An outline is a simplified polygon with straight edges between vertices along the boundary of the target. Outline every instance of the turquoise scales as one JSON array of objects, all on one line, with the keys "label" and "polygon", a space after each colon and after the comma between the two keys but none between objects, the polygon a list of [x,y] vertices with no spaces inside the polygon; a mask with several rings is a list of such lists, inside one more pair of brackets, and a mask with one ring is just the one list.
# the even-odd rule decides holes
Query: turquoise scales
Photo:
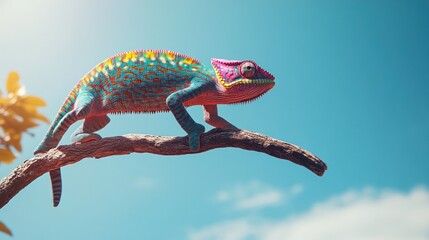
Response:
[{"label": "turquoise scales", "polygon": [[[100,139],[99,135],[94,133],[107,125],[110,120],[107,114],[128,113],[143,113],[165,111],[171,111],[179,124],[188,135],[190,151],[198,151],[200,147],[200,135],[205,131],[204,126],[195,122],[188,113],[185,107],[195,105],[202,105],[206,122],[215,127],[222,128],[236,128],[217,114],[217,104],[231,104],[250,101],[261,96],[274,86],[274,77],[265,70],[252,61],[243,61],[216,59],[211,59],[211,67],[204,66],[196,60],[185,55],[169,51],[153,50],[141,50],[128,52],[116,55],[99,64],[75,85],[54,119],[45,137],[36,149],[35,154],[45,152],[52,148],[56,147],[64,134],[72,124],[79,120],[83,120],[83,124],[72,134],[72,142],[85,142]],[[53,191],[54,206],[58,205],[60,201],[62,188],[60,168],[50,172]]]}]

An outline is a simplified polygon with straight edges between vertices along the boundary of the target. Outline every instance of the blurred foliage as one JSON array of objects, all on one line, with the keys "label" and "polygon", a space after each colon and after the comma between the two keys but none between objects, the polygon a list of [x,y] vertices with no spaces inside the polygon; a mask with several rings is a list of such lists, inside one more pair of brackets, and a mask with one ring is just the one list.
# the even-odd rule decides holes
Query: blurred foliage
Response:
[{"label": "blurred foliage", "polygon": [[[11,163],[16,157],[12,149],[12,148],[21,153],[22,149],[21,142],[22,134],[25,133],[29,134],[28,129],[38,126],[38,121],[43,121],[49,124],[49,120],[38,112],[37,108],[46,106],[45,101],[39,97],[28,95],[26,93],[25,87],[19,84],[19,76],[17,72],[10,72],[6,81],[6,87],[7,95],[4,95],[0,90],[0,127],[2,131],[0,138],[0,163]],[[4,223],[0,222],[0,232],[13,236],[11,232]]]},{"label": "blurred foliage", "polygon": [[26,93],[25,87],[19,84],[19,76],[17,72],[10,72],[6,81],[7,96],[0,91],[0,127],[2,131],[0,135],[0,163],[11,163],[16,157],[12,149],[18,152],[22,152],[21,140],[23,133],[31,134],[28,129],[38,126],[40,120],[49,124],[49,120],[38,112],[38,107],[42,107],[46,106],[45,101],[39,97],[28,95]]},{"label": "blurred foliage", "polygon": [[12,232],[0,221],[0,231],[5,233],[11,236],[12,236]]}]

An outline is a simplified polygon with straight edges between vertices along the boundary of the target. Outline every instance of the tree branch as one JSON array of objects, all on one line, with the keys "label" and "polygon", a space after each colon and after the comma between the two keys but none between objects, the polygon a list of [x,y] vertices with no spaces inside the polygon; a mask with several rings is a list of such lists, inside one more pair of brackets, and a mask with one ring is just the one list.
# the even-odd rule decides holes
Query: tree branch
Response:
[{"label": "tree branch", "polygon": [[149,153],[163,155],[176,155],[191,154],[203,152],[217,148],[232,147],[261,152],[282,159],[286,159],[303,166],[310,170],[319,176],[322,176],[327,168],[326,164],[316,156],[305,150],[297,146],[277,140],[261,134],[237,129],[214,129],[201,135],[201,149],[197,152],[189,152],[188,137],[165,137],[149,135],[129,134],[123,136],[109,137],[83,144],[77,144],[60,146],[46,153],[38,155],[30,159],[25,161],[15,169],[7,176],[0,181],[0,208],[7,204],[17,193],[37,178],[50,171],[71,164],[73,164],[85,158],[101,158],[114,155],[121,155],[133,153]]}]

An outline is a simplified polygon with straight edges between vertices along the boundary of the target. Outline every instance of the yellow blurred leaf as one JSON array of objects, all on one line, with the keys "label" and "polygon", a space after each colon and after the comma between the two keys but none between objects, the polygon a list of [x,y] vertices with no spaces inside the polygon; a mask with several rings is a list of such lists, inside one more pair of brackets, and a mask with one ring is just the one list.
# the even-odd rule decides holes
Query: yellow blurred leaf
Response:
[{"label": "yellow blurred leaf", "polygon": [[13,105],[19,107],[23,109],[22,111],[28,112],[25,114],[33,115],[37,113],[37,110],[38,106],[29,104],[25,104],[21,101],[19,100]]},{"label": "yellow blurred leaf", "polygon": [[8,107],[7,110],[9,113],[9,115],[18,115],[22,117],[23,118],[29,118],[29,114],[25,106],[21,106],[17,104],[13,104]]},{"label": "yellow blurred leaf", "polygon": [[7,143],[14,147],[18,152],[20,152],[22,151],[22,147],[20,141],[21,143],[21,138],[22,134],[20,133],[15,133],[8,135],[10,136],[10,140]]},{"label": "yellow blurred leaf", "polygon": [[[36,119],[49,123],[49,119],[42,115],[37,111],[37,105],[29,104],[25,103],[24,101],[18,100],[15,104],[9,105],[7,109],[9,113],[13,113],[16,115],[18,115],[24,119]],[[38,100],[38,104],[43,103],[45,102],[42,99]],[[33,98],[37,99],[37,97]]]},{"label": "yellow blurred leaf", "polygon": [[[26,92],[25,86],[21,86],[19,82],[19,76],[17,72],[10,72],[6,81],[6,89],[8,94],[4,97],[0,91],[0,129],[2,133],[0,131],[0,138],[1,142],[0,147],[0,162],[11,163],[16,157],[14,154],[13,150],[20,152],[22,151],[21,140],[24,133],[32,134],[28,132],[28,129],[38,126],[40,120],[47,123],[51,122],[47,118],[38,112],[38,108],[46,106],[46,102],[40,97],[27,95]],[[4,228],[0,225],[0,230],[5,232]]]},{"label": "yellow blurred leaf", "polygon": [[15,151],[22,152],[22,147],[20,141],[12,141],[10,142],[12,146],[17,150]]},{"label": "yellow blurred leaf", "polygon": [[0,231],[5,233],[11,236],[12,236],[12,233],[6,226],[3,222],[0,222]]},{"label": "yellow blurred leaf", "polygon": [[26,120],[22,122],[21,121],[21,126],[24,128],[32,128],[38,126],[39,124],[30,120]]},{"label": "yellow blurred leaf", "polygon": [[27,132],[28,129],[38,126],[39,124],[31,120],[17,121],[11,121],[12,118],[8,118],[10,119],[6,120],[5,124],[1,125],[1,126],[6,134],[6,135],[9,134]]},{"label": "yellow blurred leaf", "polygon": [[[31,119],[35,119],[43,121],[49,123],[49,119],[37,112],[37,110],[35,106],[34,105],[30,105],[14,104],[16,105],[9,106],[8,111],[9,109],[9,113],[13,113],[16,115],[18,115],[24,119],[24,121]],[[37,126],[37,123],[36,125],[33,126]]]},{"label": "yellow blurred leaf", "polygon": [[0,97],[0,106],[3,105],[7,105],[11,103],[11,99],[9,98],[4,98]]},{"label": "yellow blurred leaf", "polygon": [[22,132],[21,122],[14,118],[12,114],[12,116],[7,115],[3,115],[4,123],[2,126],[5,132],[11,132],[7,129],[12,129],[17,131],[21,131]]},{"label": "yellow blurred leaf", "polygon": [[12,71],[9,75],[6,82],[6,88],[8,93],[17,94],[17,93],[21,87],[19,84],[19,76],[17,72]]},{"label": "yellow blurred leaf", "polygon": [[21,100],[23,104],[28,104],[37,106],[42,107],[46,106],[46,102],[42,99],[38,97],[34,96],[23,96]]},{"label": "yellow blurred leaf", "polygon": [[0,162],[11,163],[15,158],[15,157],[11,150],[3,148],[4,149],[0,149]]}]

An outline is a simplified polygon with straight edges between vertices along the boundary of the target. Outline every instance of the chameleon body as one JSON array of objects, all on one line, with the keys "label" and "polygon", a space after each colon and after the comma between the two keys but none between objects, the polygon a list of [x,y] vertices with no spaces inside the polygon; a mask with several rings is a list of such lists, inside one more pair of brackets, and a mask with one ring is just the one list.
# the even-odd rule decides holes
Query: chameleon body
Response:
[{"label": "chameleon body", "polygon": [[[110,120],[107,114],[130,113],[151,113],[163,111],[171,111],[179,124],[188,135],[190,151],[198,151],[200,147],[200,135],[205,131],[204,126],[195,122],[188,113],[185,107],[195,105],[202,105],[206,122],[215,127],[224,128],[236,128],[217,114],[217,104],[231,104],[251,101],[264,94],[274,86],[274,76],[252,61],[243,61],[216,59],[212,59],[210,67],[203,65],[193,58],[170,51],[154,50],[138,50],[119,54],[109,58],[96,66],[77,83],[71,91],[53,121],[45,137],[35,150],[34,154],[46,152],[50,149],[56,147],[64,134],[71,125],[79,120],[83,120],[83,124],[72,134],[72,142],[79,143],[100,139],[99,135],[94,133],[107,125]],[[58,206],[61,196],[62,188],[60,168],[50,172],[53,191],[54,206]]]}]

